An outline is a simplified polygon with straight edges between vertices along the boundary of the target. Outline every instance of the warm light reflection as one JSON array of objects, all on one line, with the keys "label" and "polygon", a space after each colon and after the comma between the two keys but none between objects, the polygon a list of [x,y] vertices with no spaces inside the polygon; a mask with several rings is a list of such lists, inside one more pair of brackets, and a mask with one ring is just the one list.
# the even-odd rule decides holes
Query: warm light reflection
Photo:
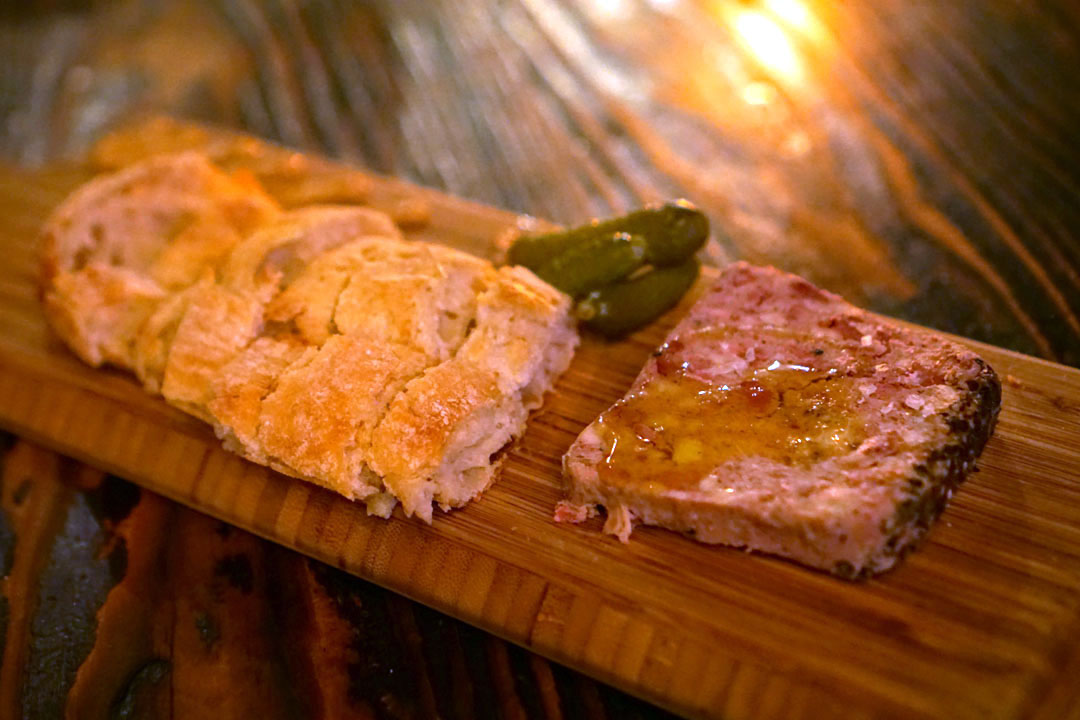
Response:
[{"label": "warm light reflection", "polygon": [[588,5],[589,12],[600,20],[615,20],[626,19],[633,14],[633,9],[627,0],[592,0]]},{"label": "warm light reflection", "polygon": [[821,22],[811,11],[810,7],[802,0],[764,0],[764,6],[787,27],[818,44],[824,43],[827,39],[827,32]]},{"label": "warm light reflection", "polygon": [[795,130],[788,135],[781,145],[782,152],[788,156],[796,158],[804,156],[812,149],[812,143],[810,137],[804,130]]},{"label": "warm light reflection", "polygon": [[801,31],[807,31],[813,23],[813,18],[807,6],[799,0],[765,0],[764,5],[774,14],[786,23]]},{"label": "warm light reflection", "polygon": [[792,43],[783,30],[775,21],[759,12],[752,10],[744,10],[737,15],[734,22],[735,31],[757,60],[768,69],[788,80],[797,80],[801,75],[803,67]]},{"label": "warm light reflection", "polygon": [[762,82],[751,82],[743,88],[742,95],[743,99],[747,104],[757,106],[764,106],[773,102],[779,94],[773,85]]}]

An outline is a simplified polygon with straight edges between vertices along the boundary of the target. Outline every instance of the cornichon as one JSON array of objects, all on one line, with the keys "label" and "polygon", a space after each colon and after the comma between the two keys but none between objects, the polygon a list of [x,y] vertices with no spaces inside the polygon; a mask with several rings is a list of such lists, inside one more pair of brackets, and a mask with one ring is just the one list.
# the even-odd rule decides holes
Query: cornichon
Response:
[{"label": "cornichon", "polygon": [[698,275],[700,266],[696,258],[692,257],[679,265],[654,269],[641,276],[628,281],[613,284],[589,293],[576,304],[576,314],[591,329],[609,338],[617,338],[647,324],[674,306],[691,286]]},{"label": "cornichon", "polygon": [[641,209],[619,217],[593,223],[564,231],[524,237],[516,241],[508,251],[508,262],[523,265],[535,271],[562,253],[580,244],[596,238],[609,237],[615,233],[627,233],[643,237],[646,244],[645,262],[658,266],[671,266],[680,264],[702,247],[708,236],[709,226],[707,218],[688,201],[679,200],[656,207]]},{"label": "cornichon", "polygon": [[588,238],[568,248],[536,269],[536,274],[542,279],[573,297],[578,297],[593,289],[605,286],[622,279],[645,263],[646,241],[640,236],[619,232]]}]

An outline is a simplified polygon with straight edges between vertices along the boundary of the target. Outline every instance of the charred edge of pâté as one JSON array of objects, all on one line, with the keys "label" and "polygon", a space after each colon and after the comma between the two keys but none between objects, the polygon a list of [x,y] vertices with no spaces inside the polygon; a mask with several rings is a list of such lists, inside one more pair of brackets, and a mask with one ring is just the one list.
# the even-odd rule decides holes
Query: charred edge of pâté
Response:
[{"label": "charred edge of p\u00e2t\u00e9", "polygon": [[977,376],[967,382],[966,392],[943,413],[949,432],[949,441],[943,446],[932,451],[925,462],[914,466],[907,480],[907,496],[899,503],[895,514],[884,522],[882,529],[889,537],[883,552],[859,571],[846,561],[835,564],[832,574],[849,579],[861,579],[892,566],[908,552],[916,547],[944,509],[949,499],[965,478],[975,467],[976,460],[991,436],[999,413],[1001,401],[1001,385],[997,374],[984,360],[976,358],[980,370]]}]

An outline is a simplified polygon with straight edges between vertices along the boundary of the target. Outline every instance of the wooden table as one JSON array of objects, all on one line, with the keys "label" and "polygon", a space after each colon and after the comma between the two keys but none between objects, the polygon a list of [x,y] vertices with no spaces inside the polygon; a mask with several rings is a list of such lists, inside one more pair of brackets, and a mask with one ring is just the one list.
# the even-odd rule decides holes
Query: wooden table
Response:
[{"label": "wooden table", "polygon": [[[1074,228],[1080,210],[1074,130],[1080,107],[1080,12],[1030,3],[862,3],[841,9],[795,0],[764,2],[381,2],[355,8],[332,2],[94,3],[69,15],[53,8],[4,20],[0,40],[14,61],[0,69],[0,147],[9,160],[29,165],[80,152],[107,127],[141,113],[168,111],[246,129],[294,146],[319,151],[486,203],[569,223],[670,196],[688,196],[708,211],[717,231],[707,253],[716,264],[738,257],[788,268],[875,310],[1073,365],[1080,364],[1080,244]],[[660,712],[455,621],[30,445],[16,441],[7,454],[0,488],[4,649],[0,677],[0,715],[100,717],[148,712],[150,716],[268,716],[629,717]],[[1059,682],[1019,714],[1077,712],[1075,691]],[[144,657],[137,672],[117,672]]]}]

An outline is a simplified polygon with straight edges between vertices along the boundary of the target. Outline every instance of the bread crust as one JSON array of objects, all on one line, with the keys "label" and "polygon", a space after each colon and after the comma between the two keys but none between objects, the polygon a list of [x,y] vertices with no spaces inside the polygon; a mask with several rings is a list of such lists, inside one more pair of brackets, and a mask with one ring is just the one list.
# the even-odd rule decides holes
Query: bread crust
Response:
[{"label": "bread crust", "polygon": [[523,432],[529,411],[539,406],[543,395],[569,364],[578,340],[569,308],[569,299],[522,267],[500,268],[477,299],[475,327],[453,357],[433,367],[407,385],[405,391],[394,399],[373,437],[372,467],[381,475],[390,491],[401,500],[408,515],[414,512],[429,520],[432,501],[445,508],[460,506],[483,491],[494,480],[496,456],[505,445]]},{"label": "bread crust", "polygon": [[86,362],[95,366],[108,363],[131,368],[134,333],[165,298],[199,280],[205,267],[218,261],[243,235],[280,212],[276,204],[254,183],[225,174],[197,153],[187,152],[162,156],[91,181],[77,189],[52,214],[42,230],[41,289],[46,316],[58,334]]},{"label": "bread crust", "polygon": [[[353,206],[309,206],[283,213],[250,181],[236,182],[196,152],[154,157],[84,185],[59,207],[46,226],[42,262],[43,295],[49,320],[69,346],[92,365],[108,362],[133,370],[147,388],[180,409],[213,424],[226,448],[257,462],[367,503],[369,513],[386,516],[400,499],[406,512],[430,521],[434,502],[446,509],[468,503],[493,481],[501,449],[524,430],[527,415],[568,364],[577,341],[568,298],[523,269],[495,269],[487,261],[441,246],[405,241],[391,218],[373,209]],[[155,200],[139,204],[129,199],[138,196]],[[108,240],[95,244],[95,232]]]},{"label": "bread crust", "polygon": [[738,263],[727,268],[646,365],[629,394],[645,391],[670,367],[702,377],[714,385],[735,385],[773,361],[810,364],[819,357],[851,382],[862,398],[852,401],[850,412],[866,423],[867,435],[854,450],[807,467],[788,467],[763,458],[745,457],[727,460],[702,477],[699,486],[667,486],[661,476],[650,483],[620,482],[603,468],[610,449],[605,429],[598,420],[583,431],[563,459],[567,499],[557,510],[555,519],[578,522],[595,513],[598,505],[607,509],[605,530],[627,540],[635,522],[666,527],[707,543],[727,544],[786,557],[849,578],[885,571],[920,541],[974,463],[993,430],[1001,399],[1000,383],[992,368],[968,350],[929,332],[902,327],[858,309],[796,277],[775,270]]},{"label": "bread crust", "polygon": [[[214,421],[206,412],[213,380],[233,357],[260,335],[268,325],[291,323],[292,317],[276,317],[271,310],[324,255],[373,232],[386,232],[377,238],[397,238],[396,229],[386,216],[368,208],[315,206],[280,214],[238,242],[220,266],[182,294],[183,301],[168,304],[139,334],[136,344],[137,373],[150,391],[160,391],[169,402],[210,422]],[[147,346],[158,350],[154,359],[144,356]]]}]

